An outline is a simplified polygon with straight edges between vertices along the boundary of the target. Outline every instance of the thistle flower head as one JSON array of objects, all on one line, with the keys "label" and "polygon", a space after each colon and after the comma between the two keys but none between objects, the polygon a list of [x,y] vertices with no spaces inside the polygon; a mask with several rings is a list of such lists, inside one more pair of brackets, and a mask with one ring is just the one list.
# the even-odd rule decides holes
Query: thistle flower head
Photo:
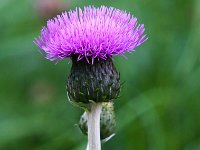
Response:
[{"label": "thistle flower head", "polygon": [[64,59],[64,58],[76,56],[77,60],[82,60],[80,59],[86,58],[87,61],[90,60],[94,61],[95,58],[102,59],[106,60],[106,59],[115,55],[124,55],[124,53],[134,51],[135,48],[141,44],[147,39],[144,33],[145,29],[143,24],[137,24],[137,18],[126,12],[112,7],[101,6],[100,8],[96,8],[93,6],[88,6],[83,9],[77,8],[73,11],[66,12],[52,19],[47,22],[47,26],[42,28],[40,38],[35,39],[34,43],[42,49],[44,56],[51,61]]}]

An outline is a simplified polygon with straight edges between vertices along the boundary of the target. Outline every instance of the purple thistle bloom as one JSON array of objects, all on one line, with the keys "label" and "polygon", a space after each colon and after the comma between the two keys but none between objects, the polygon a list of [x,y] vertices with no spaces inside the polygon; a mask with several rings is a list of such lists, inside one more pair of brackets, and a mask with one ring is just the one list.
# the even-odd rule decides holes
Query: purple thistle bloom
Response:
[{"label": "purple thistle bloom", "polygon": [[107,60],[106,59],[115,55],[123,55],[127,52],[133,52],[136,47],[143,43],[147,39],[146,35],[143,35],[145,29],[143,24],[137,24],[137,18],[126,12],[112,7],[108,7],[102,6],[100,8],[96,8],[93,6],[88,6],[83,9],[77,8],[73,11],[66,12],[52,19],[47,22],[47,27],[43,27],[41,34],[38,39],[33,42],[45,52],[44,57],[52,61],[57,60],[61,60],[65,58],[70,57],[77,56],[77,59],[80,60],[84,58],[89,62],[89,58],[93,62],[95,58]]}]

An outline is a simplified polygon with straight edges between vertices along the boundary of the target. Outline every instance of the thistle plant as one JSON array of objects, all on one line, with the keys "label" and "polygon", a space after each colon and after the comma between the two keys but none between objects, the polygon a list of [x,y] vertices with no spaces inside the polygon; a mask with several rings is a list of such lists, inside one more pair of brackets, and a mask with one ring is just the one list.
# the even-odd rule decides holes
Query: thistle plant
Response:
[{"label": "thistle plant", "polygon": [[100,140],[111,136],[114,132],[115,125],[113,103],[118,98],[120,91],[120,75],[113,62],[113,56],[119,55],[124,56],[125,53],[130,52],[134,52],[136,47],[142,44],[147,39],[144,33],[145,29],[143,24],[138,24],[137,18],[126,12],[112,7],[100,6],[102,7],[97,8],[93,6],[88,6],[83,8],[85,9],[77,8],[72,11],[66,12],[48,21],[47,26],[42,28],[41,35],[34,42],[41,50],[41,52],[45,58],[53,61],[58,60],[62,60],[66,58],[70,58],[72,62],[72,65],[67,84],[67,91],[70,102],[79,106],[85,110],[85,114],[81,118],[79,125],[84,134],[88,134],[88,150],[101,150],[101,144]]}]

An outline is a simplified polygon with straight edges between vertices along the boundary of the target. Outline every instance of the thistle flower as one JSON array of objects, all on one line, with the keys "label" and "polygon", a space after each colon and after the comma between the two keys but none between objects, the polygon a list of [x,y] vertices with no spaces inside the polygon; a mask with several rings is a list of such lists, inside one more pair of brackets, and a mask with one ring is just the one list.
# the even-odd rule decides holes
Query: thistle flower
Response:
[{"label": "thistle flower", "polygon": [[90,103],[90,101],[99,102],[108,102],[118,97],[120,90],[120,77],[112,61],[112,56],[119,55],[123,55],[127,52],[133,52],[135,48],[141,44],[147,39],[145,34],[143,35],[145,30],[143,24],[141,25],[137,23],[137,18],[130,14],[112,7],[101,6],[100,8],[96,8],[93,6],[88,6],[83,9],[77,8],[73,11],[66,12],[47,22],[47,27],[43,27],[41,34],[38,39],[35,39],[35,43],[41,48],[44,57],[52,61],[57,60],[61,60],[68,57],[72,59],[72,65],[71,72],[68,79],[67,88],[69,98],[77,103],[81,102],[85,104]]},{"label": "thistle flower", "polygon": [[70,57],[78,56],[76,60],[80,60],[86,58],[87,61],[92,60],[92,63],[95,58],[101,59],[105,60],[115,55],[122,55],[127,52],[133,52],[135,48],[144,42],[147,38],[143,34],[145,30],[143,24],[141,25],[137,23],[137,18],[133,16],[129,13],[116,9],[112,7],[107,7],[103,6],[99,8],[95,8],[94,6],[88,6],[83,9],[77,8],[73,11],[66,12],[47,22],[47,26],[42,28],[41,35],[38,39],[35,40],[35,42],[43,51],[46,58],[52,61],[57,60],[61,60],[65,58]]},{"label": "thistle flower", "polygon": [[[35,39],[34,43],[39,46],[44,57],[52,61],[57,60],[61,60],[69,57],[72,61],[72,65],[70,74],[68,78],[67,87],[67,91],[70,101],[86,109],[87,116],[87,120],[83,118],[82,123],[83,123],[83,129],[87,128],[89,130],[82,130],[87,132],[88,136],[88,146],[89,150],[101,150],[100,137],[100,129],[102,128],[101,137],[103,139],[113,133],[115,124],[113,111],[108,111],[100,109],[104,106],[104,102],[110,102],[117,98],[120,92],[120,76],[111,58],[116,55],[123,55],[127,52],[133,52],[137,46],[141,45],[146,39],[146,35],[143,35],[145,30],[143,24],[137,24],[137,18],[130,14],[112,7],[107,7],[103,6],[99,8],[95,8],[94,6],[88,6],[83,9],[77,8],[73,11],[66,12],[47,22],[47,26],[42,29],[41,34],[38,39]],[[101,128],[100,124],[102,124],[106,126]],[[84,127],[85,126],[87,121],[87,127]],[[110,121],[109,118],[113,118]]]}]

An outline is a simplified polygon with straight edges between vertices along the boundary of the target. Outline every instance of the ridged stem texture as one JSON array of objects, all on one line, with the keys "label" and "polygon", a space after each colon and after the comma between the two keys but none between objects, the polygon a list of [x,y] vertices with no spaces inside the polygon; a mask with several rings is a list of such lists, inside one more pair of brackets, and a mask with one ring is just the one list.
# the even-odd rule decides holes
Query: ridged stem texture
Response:
[{"label": "ridged stem texture", "polygon": [[91,107],[90,111],[87,113],[88,119],[88,147],[89,149],[87,150],[101,150],[101,146],[100,133],[100,116],[102,107],[102,103],[93,103],[92,102]]}]

